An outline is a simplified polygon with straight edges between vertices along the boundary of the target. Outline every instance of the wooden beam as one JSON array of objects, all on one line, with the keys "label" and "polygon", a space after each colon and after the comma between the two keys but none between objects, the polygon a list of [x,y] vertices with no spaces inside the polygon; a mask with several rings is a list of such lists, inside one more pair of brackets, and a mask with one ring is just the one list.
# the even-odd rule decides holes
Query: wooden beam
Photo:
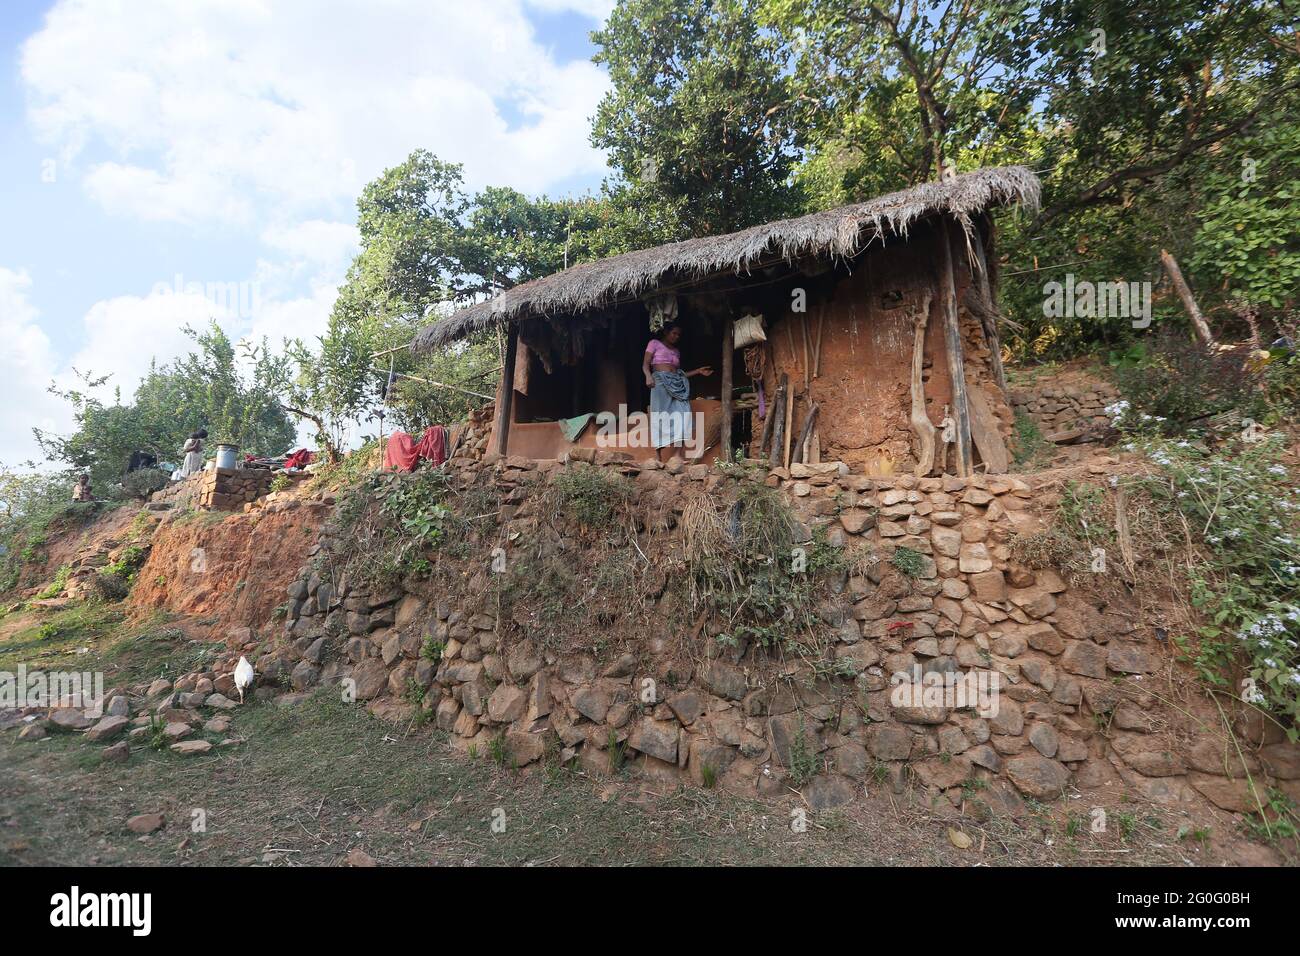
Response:
[{"label": "wooden beam", "polygon": [[496,411],[493,432],[495,451],[502,456],[507,454],[509,428],[512,416],[515,370],[518,336],[517,326],[511,325],[508,330],[502,369],[502,376],[498,385]]},{"label": "wooden beam", "polygon": [[958,477],[969,477],[973,471],[973,463],[969,408],[967,394],[962,341],[960,332],[950,236],[947,219],[940,219],[940,282],[943,307],[945,343],[952,386],[953,414],[956,427],[955,446],[956,466]]},{"label": "wooden beam", "polygon": [[721,411],[722,415],[720,439],[720,451],[724,461],[730,461],[732,453],[732,423],[733,409],[732,390],[734,349],[733,320],[728,316],[722,324],[721,391]]},{"label": "wooden beam", "polygon": [[1208,349],[1215,345],[1215,341],[1175,258],[1167,250],[1161,249],[1161,261],[1170,278],[1175,290],[1190,318],[1199,338]]}]

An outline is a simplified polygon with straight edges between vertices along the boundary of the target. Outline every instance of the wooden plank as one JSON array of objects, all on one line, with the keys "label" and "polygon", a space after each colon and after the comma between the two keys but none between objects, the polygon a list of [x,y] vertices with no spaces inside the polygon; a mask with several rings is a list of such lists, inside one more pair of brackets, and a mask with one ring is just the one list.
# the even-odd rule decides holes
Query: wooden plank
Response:
[{"label": "wooden plank", "polygon": [[733,321],[728,316],[722,324],[721,391],[721,410],[722,416],[720,438],[720,451],[723,461],[730,461],[732,450],[732,427],[733,403],[732,388],[734,352]]},{"label": "wooden plank", "polygon": [[910,415],[910,424],[918,439],[919,445],[918,462],[914,472],[916,477],[926,477],[934,468],[936,430],[928,415],[924,391],[923,373],[925,334],[933,295],[927,294],[914,320],[914,340],[910,381],[911,404]]},{"label": "wooden plank", "polygon": [[1010,455],[998,428],[998,420],[984,392],[977,384],[973,385],[968,383],[967,393],[970,409],[972,441],[982,460],[988,473],[997,474],[1005,474],[1010,469]]},{"label": "wooden plank", "polygon": [[959,325],[954,273],[948,223],[946,218],[940,220],[940,280],[943,305],[945,343],[953,393],[953,415],[956,426],[955,442],[956,468],[958,477],[969,477],[973,470],[970,421],[964,366],[963,350]]},{"label": "wooden plank", "polygon": [[502,456],[507,455],[509,429],[511,420],[514,388],[513,388],[518,339],[517,327],[513,325],[508,329],[502,375],[498,385],[496,412],[493,432],[495,451]]}]

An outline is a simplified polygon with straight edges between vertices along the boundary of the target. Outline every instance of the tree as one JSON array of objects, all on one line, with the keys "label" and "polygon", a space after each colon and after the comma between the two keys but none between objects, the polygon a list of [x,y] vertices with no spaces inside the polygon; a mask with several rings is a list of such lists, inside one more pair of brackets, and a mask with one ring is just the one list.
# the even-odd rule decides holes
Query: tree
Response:
[{"label": "tree", "polygon": [[774,27],[793,38],[800,92],[816,104],[808,139],[816,155],[810,177],[825,189],[843,188],[849,198],[860,198],[937,178],[946,163],[964,167],[984,165],[1008,145],[1017,145],[1033,103],[1034,87],[1025,81],[1035,56],[1020,40],[1032,4],[1027,0],[964,0],[925,4],[902,0],[765,0],[761,16]]},{"label": "tree", "polygon": [[51,385],[50,391],[73,404],[76,429],[65,437],[34,429],[36,438],[47,459],[63,463],[71,470],[90,472],[93,484],[106,490],[120,480],[133,451],[148,451],[162,460],[179,460],[184,441],[195,429],[208,428],[211,442],[229,442],[252,454],[267,455],[283,453],[295,438],[295,428],[280,408],[278,394],[288,375],[287,357],[271,352],[265,343],[235,345],[215,323],[205,330],[185,329],[197,348],[166,366],[153,365],[138,385],[131,403],[123,405],[119,388],[108,404],[94,393],[108,383],[108,377],[81,373],[82,386],[63,390]]},{"label": "tree", "polygon": [[592,144],[607,150],[619,177],[606,186],[625,245],[637,247],[694,236],[724,233],[789,215],[799,209],[799,196],[790,179],[799,156],[795,140],[805,102],[797,93],[788,69],[789,44],[773,31],[762,29],[746,5],[738,0],[620,0],[603,29],[591,35],[599,50],[594,60],[607,66],[613,87],[599,105],[592,128]]}]

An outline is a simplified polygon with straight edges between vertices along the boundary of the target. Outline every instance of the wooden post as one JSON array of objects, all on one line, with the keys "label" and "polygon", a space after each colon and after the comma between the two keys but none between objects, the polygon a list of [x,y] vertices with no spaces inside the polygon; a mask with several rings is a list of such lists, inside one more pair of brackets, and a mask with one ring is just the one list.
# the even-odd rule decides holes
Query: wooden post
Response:
[{"label": "wooden post", "polygon": [[1161,261],[1202,343],[1209,349],[1216,345],[1214,339],[1175,258],[1167,250],[1161,249]]},{"label": "wooden post", "polygon": [[978,271],[976,277],[979,284],[979,291],[988,311],[987,320],[982,323],[991,354],[990,365],[996,383],[1005,396],[1008,388],[1000,351],[1000,338],[997,326],[998,313],[995,304],[988,271],[988,264],[983,242],[977,238],[975,245]]},{"label": "wooden post", "polygon": [[786,403],[793,398],[789,394],[788,374],[784,373],[780,377],[775,396],[769,411],[774,423],[769,461],[769,469],[775,469],[782,466],[786,415]]},{"label": "wooden post", "polygon": [[918,439],[918,461],[914,473],[916,477],[925,477],[933,470],[935,455],[935,428],[928,415],[925,400],[923,380],[924,346],[932,295],[927,293],[914,320],[914,337],[910,384],[911,407],[910,412],[910,423]]},{"label": "wooden post", "polygon": [[954,421],[956,425],[955,448],[958,477],[969,477],[973,471],[969,406],[967,396],[962,341],[960,332],[951,247],[947,219],[941,219],[940,238],[941,242],[940,279],[943,304],[945,342],[952,387]]},{"label": "wooden post", "polygon": [[720,438],[720,452],[724,461],[730,461],[732,453],[732,390],[734,347],[733,320],[728,316],[722,324],[721,391],[721,412],[722,416]]},{"label": "wooden post", "polygon": [[493,432],[495,451],[502,456],[507,455],[508,437],[512,412],[518,333],[517,326],[511,325],[508,330],[502,370],[502,377],[498,386],[495,418]]}]

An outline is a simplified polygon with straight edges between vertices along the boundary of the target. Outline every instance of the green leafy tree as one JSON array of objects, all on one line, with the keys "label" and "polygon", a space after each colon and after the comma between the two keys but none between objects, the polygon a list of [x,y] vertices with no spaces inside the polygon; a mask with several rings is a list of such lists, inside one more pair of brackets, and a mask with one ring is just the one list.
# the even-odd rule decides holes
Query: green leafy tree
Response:
[{"label": "green leafy tree", "polygon": [[800,175],[824,196],[848,202],[935,178],[946,164],[966,168],[1004,161],[1008,151],[1021,151],[1036,88],[1026,81],[1035,56],[1020,38],[1033,4],[1026,0],[959,0],[949,3],[917,3],[904,0],[764,0],[761,17],[790,38],[796,54],[798,88],[817,108],[811,113],[807,141],[813,149],[809,166]]},{"label": "green leafy tree", "polygon": [[[529,198],[510,188],[490,187],[471,197],[465,190],[461,166],[441,161],[426,150],[416,150],[404,162],[386,171],[366,187],[357,204],[361,246],[333,308],[325,334],[312,343],[294,342],[289,349],[297,370],[287,388],[284,409],[315,424],[318,444],[333,458],[338,458],[344,437],[357,421],[377,431],[381,413],[388,425],[417,430],[432,422],[456,422],[493,392],[500,363],[498,340],[488,333],[438,355],[415,357],[403,348],[424,325],[451,314],[457,307],[605,253],[609,245],[600,238],[610,219],[608,203],[592,199],[560,200]],[[389,388],[390,370],[396,383]]]},{"label": "green leafy tree", "polygon": [[778,33],[762,29],[747,5],[737,0],[621,0],[602,29],[591,35],[599,50],[594,60],[607,66],[613,87],[599,105],[593,124],[592,143],[607,150],[619,176],[606,189],[617,210],[613,227],[622,235],[617,244],[636,247],[700,235],[724,233],[791,214],[799,209],[799,196],[791,181],[797,160],[796,137],[805,101],[799,96],[788,70],[789,44]]},{"label": "green leafy tree", "polygon": [[64,464],[71,472],[88,471],[99,494],[105,494],[120,480],[133,451],[154,453],[161,460],[179,460],[183,443],[191,432],[207,427],[211,442],[230,442],[253,454],[280,454],[294,441],[295,428],[281,408],[278,397],[288,373],[288,359],[270,351],[265,343],[236,345],[215,323],[203,330],[185,329],[196,345],[194,351],[164,366],[154,365],[138,385],[130,404],[123,404],[120,389],[115,389],[110,404],[95,394],[108,383],[108,377],[82,373],[82,386],[61,390],[51,385],[50,391],[72,404],[76,427],[70,435],[57,435],[37,428],[33,431],[46,459]]}]

